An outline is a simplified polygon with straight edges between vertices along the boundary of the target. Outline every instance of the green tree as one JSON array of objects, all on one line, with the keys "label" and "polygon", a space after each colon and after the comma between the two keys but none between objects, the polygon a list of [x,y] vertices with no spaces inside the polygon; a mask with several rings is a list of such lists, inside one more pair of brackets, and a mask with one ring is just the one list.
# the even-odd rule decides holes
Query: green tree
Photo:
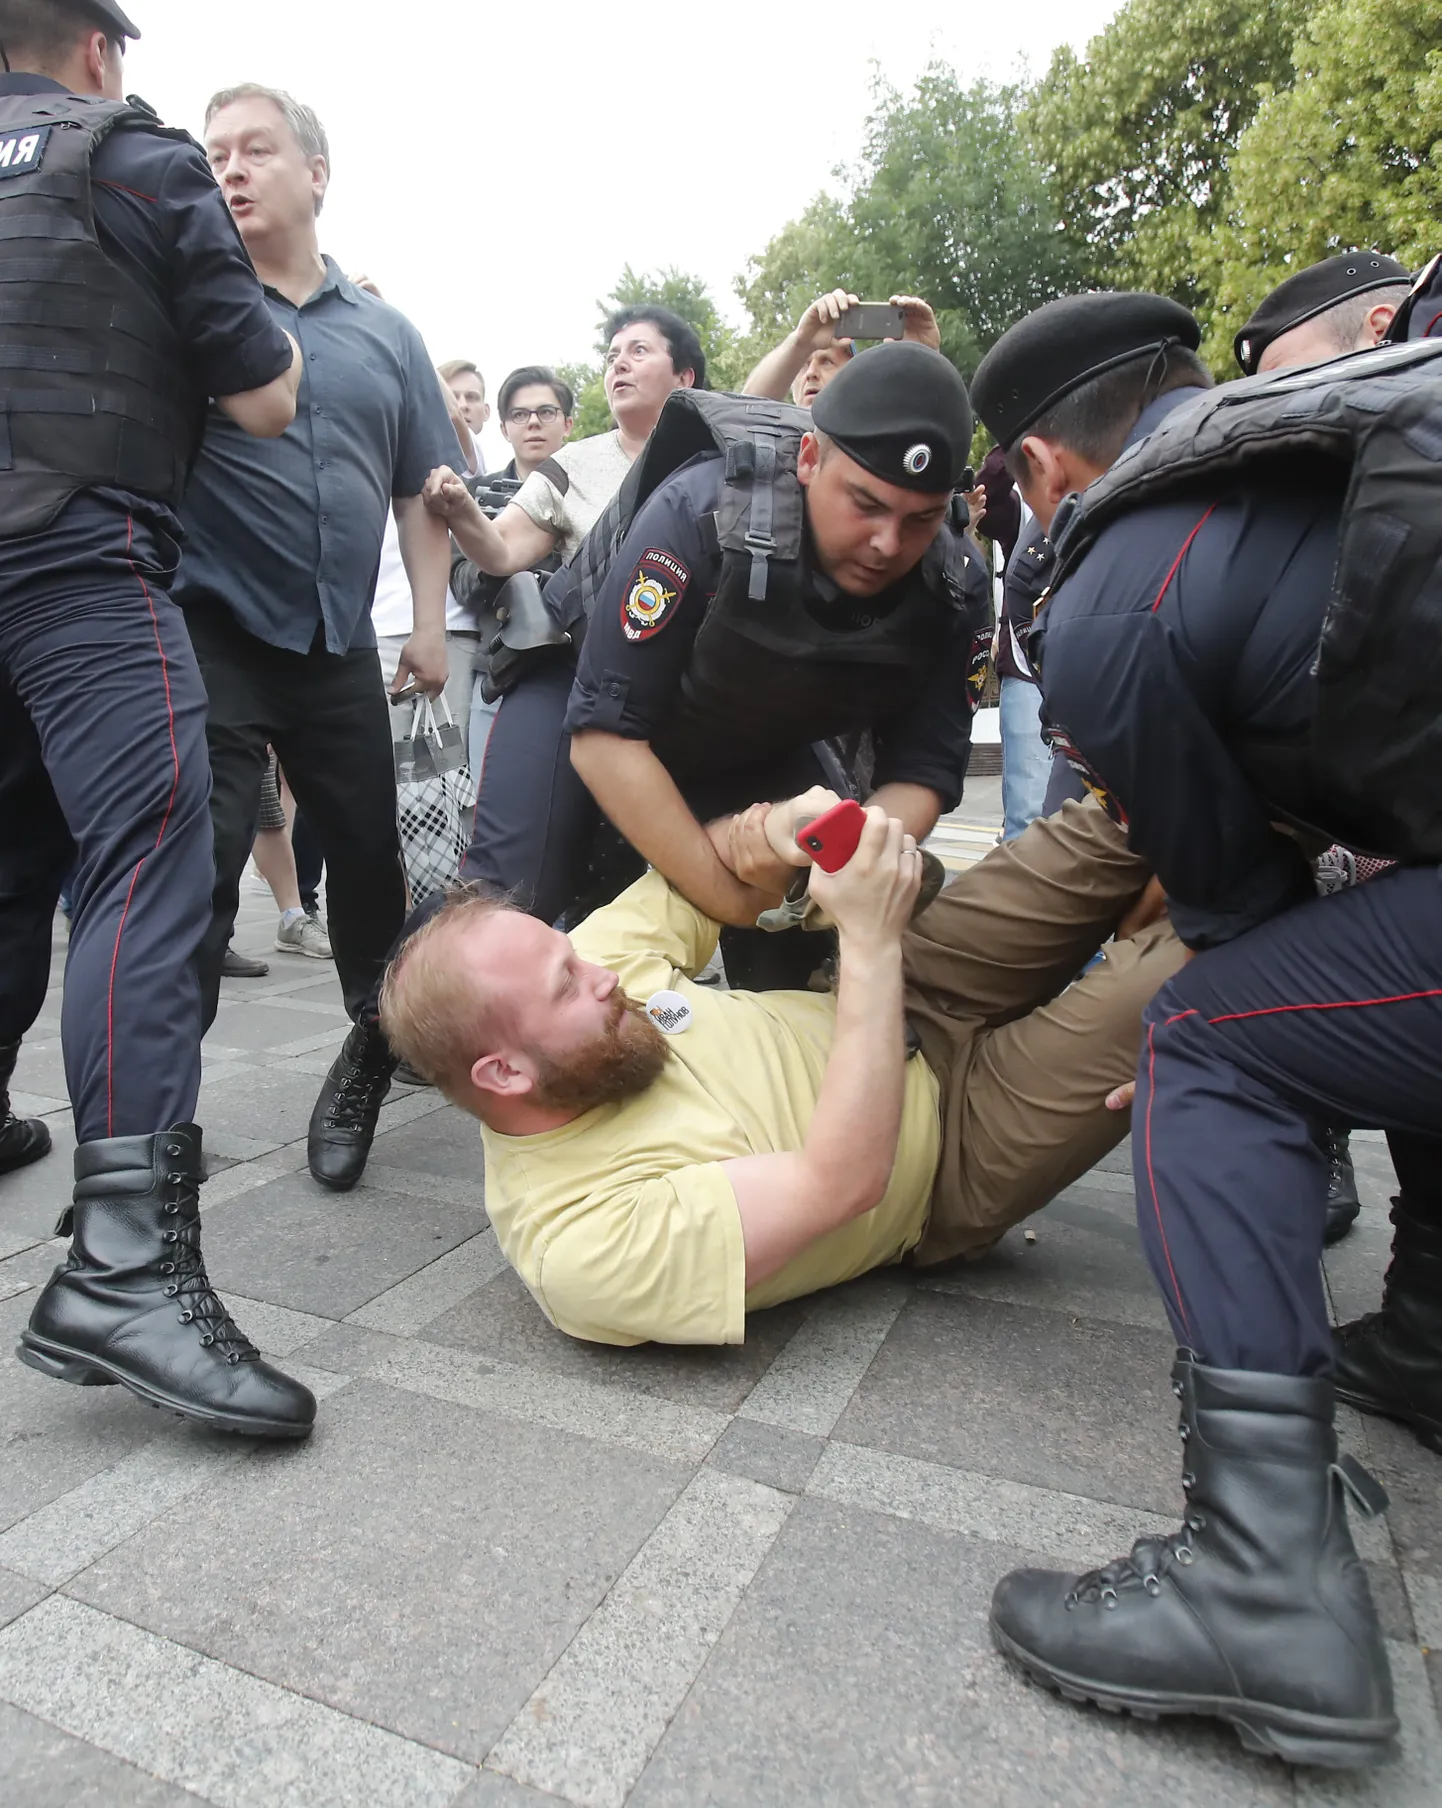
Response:
[{"label": "green tree", "polygon": [[1101,286],[1153,288],[1194,306],[1204,298],[1197,277],[1198,249],[1225,212],[1228,159],[1268,89],[1291,84],[1293,41],[1315,0],[1129,0],[1079,59],[1067,46],[1059,49],[1027,112],[1027,124],[1049,170],[1060,218],[1087,246],[1087,276]]},{"label": "green tree", "polygon": [[835,173],[850,192],[845,201],[820,196],[752,261],[736,286],[753,323],[748,351],[759,353],[780,339],[815,295],[841,285],[873,301],[899,291],[919,294],[936,308],[945,353],[966,372],[1012,320],[1075,283],[1080,272],[1074,246],[1059,226],[1042,166],[1018,125],[1024,91],[983,81],[963,87],[952,69],[933,63],[907,95],[878,79],[859,162]]},{"label": "green tree", "polygon": [[1241,137],[1232,164],[1226,218],[1200,254],[1199,267],[1213,294],[1206,316],[1208,352],[1218,369],[1231,366],[1231,338],[1259,300],[1290,272],[1342,249],[1372,245],[1417,266],[1442,245],[1442,0],[1327,0],[1304,22],[1294,48],[1295,85],[1266,90],[1255,118]]}]

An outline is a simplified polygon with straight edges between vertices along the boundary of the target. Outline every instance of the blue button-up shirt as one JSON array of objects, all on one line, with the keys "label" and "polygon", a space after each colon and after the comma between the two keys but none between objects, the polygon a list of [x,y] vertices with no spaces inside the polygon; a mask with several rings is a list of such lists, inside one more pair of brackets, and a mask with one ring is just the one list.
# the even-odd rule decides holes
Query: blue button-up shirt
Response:
[{"label": "blue button-up shirt", "polygon": [[304,361],[295,420],[279,439],[253,439],[212,407],[202,452],[192,474],[182,513],[187,541],[173,595],[185,609],[225,606],[245,631],[277,647],[302,653],[321,644],[332,654],[375,644],[369,616],[390,499],[417,495],[434,466],[455,463],[459,445],[425,346],[415,327],[393,307],[351,285],[333,261],[326,258],[327,280],[300,308],[268,287],[264,293],[272,315],[299,343]]}]

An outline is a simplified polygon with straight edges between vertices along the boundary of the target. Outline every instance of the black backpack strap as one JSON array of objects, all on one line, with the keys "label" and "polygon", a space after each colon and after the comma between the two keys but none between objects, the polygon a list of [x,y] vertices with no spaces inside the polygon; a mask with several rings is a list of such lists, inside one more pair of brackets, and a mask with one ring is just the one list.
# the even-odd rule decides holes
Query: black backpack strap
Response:
[{"label": "black backpack strap", "polygon": [[537,472],[545,476],[563,497],[568,493],[571,481],[568,472],[553,458],[548,458],[534,468]]}]

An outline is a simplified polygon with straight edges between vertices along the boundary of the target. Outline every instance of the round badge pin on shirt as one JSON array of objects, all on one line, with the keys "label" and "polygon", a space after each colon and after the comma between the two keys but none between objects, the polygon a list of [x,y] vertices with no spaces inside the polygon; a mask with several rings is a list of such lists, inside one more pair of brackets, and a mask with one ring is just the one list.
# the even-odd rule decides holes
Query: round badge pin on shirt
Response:
[{"label": "round badge pin on shirt", "polygon": [[679,993],[673,990],[666,989],[657,992],[648,999],[645,1007],[648,1017],[667,1035],[680,1035],[692,1025],[694,1014],[691,1004]]}]

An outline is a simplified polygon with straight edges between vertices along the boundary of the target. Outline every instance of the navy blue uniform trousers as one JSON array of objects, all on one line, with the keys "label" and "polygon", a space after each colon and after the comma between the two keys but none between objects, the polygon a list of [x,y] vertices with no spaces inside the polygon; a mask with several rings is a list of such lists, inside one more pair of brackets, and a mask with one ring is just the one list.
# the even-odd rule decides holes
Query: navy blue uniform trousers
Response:
[{"label": "navy blue uniform trousers", "polygon": [[82,495],[40,534],[0,539],[0,1044],[21,1039],[40,1012],[48,983],[53,912],[71,860],[76,860],[62,1027],[67,1078],[79,1141],[152,1133],[193,1118],[200,1079],[201,1012],[195,953],[209,918],[213,876],[204,691],[182,617],[166,594],[179,550],[167,534],[115,504]]},{"label": "navy blue uniform trousers", "polygon": [[1191,962],[1160,991],[1145,1015],[1132,1126],[1139,1229],[1178,1340],[1212,1366],[1313,1376],[1331,1369],[1330,1337],[1320,1266],[1328,1170],[1313,1133],[1325,1125],[1385,1129],[1403,1192],[1414,1211],[1442,1215],[1442,868],[1396,869],[1361,886],[1299,906]]}]

